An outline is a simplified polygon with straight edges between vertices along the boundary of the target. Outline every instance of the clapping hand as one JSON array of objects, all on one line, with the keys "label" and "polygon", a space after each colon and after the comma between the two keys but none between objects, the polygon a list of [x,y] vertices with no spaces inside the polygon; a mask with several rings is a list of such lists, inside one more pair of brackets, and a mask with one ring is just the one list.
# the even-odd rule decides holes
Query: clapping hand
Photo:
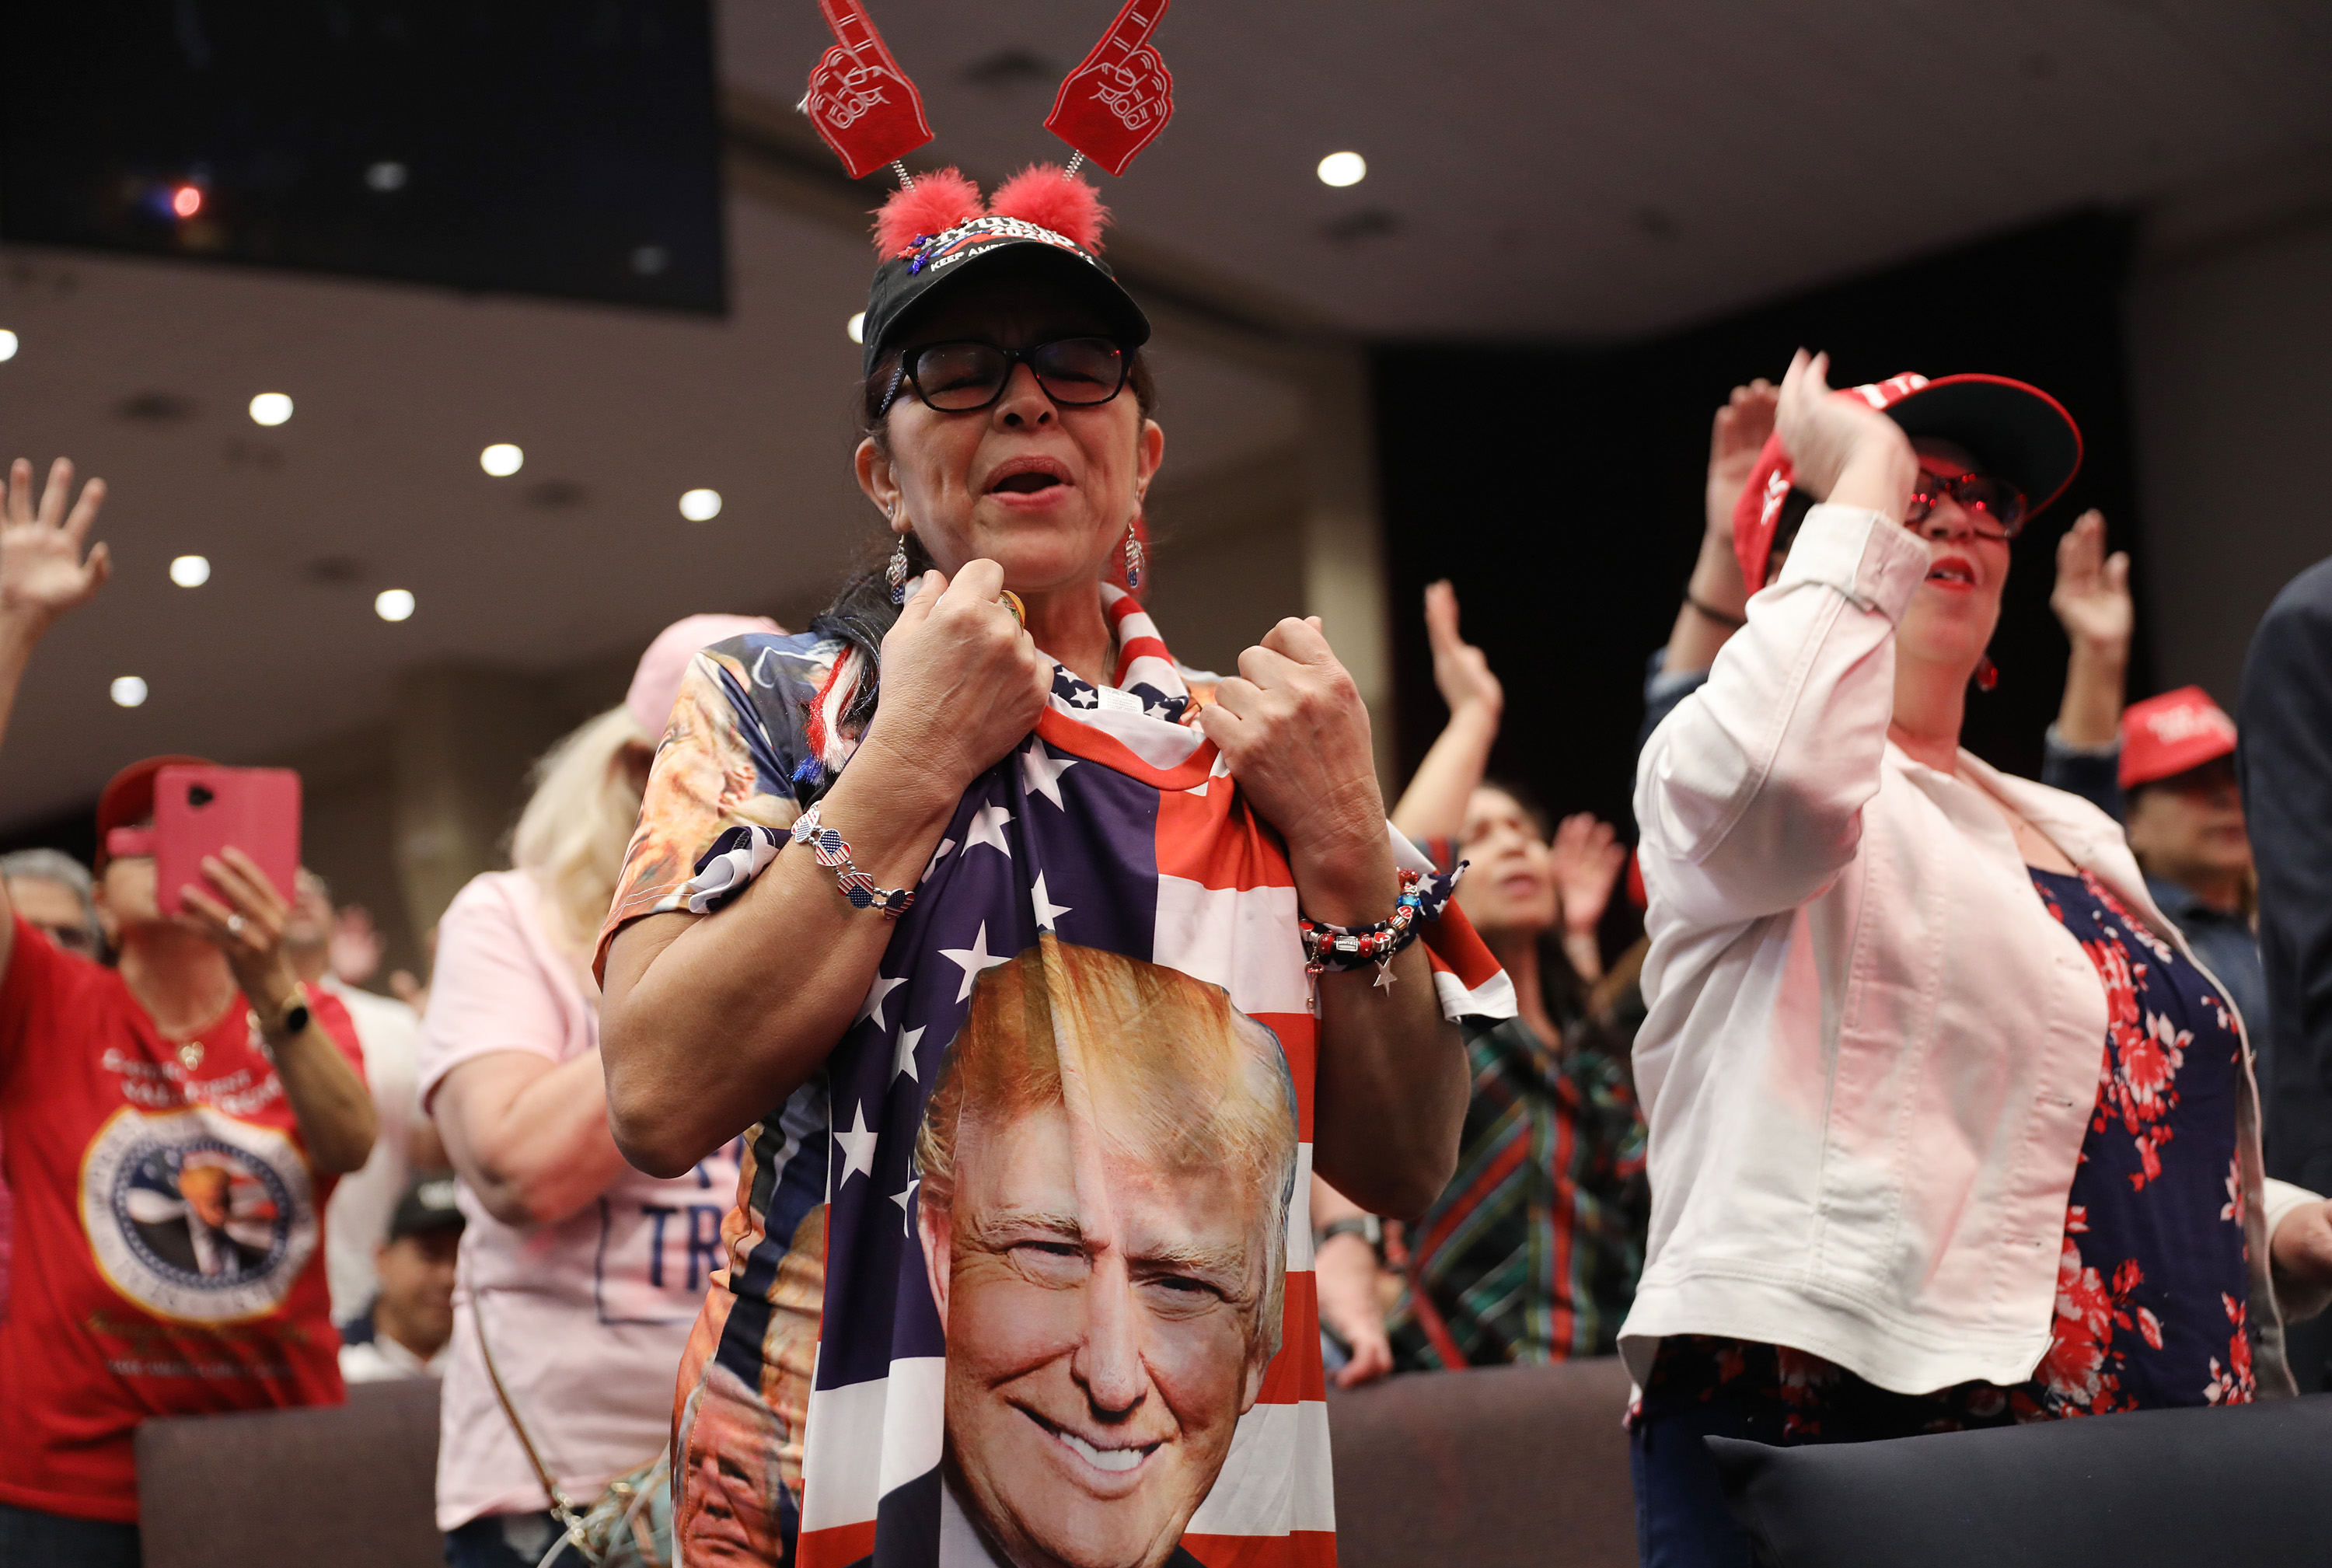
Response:
[{"label": "clapping hand", "polygon": [[1562,921],[1567,933],[1592,933],[1598,928],[1613,888],[1629,856],[1628,847],[1617,840],[1614,827],[1582,811],[1564,817],[1559,825],[1550,852],[1549,868],[1558,892]]},{"label": "clapping hand", "polygon": [[1705,498],[1706,526],[1709,533],[1724,540],[1729,552],[1735,512],[1739,499],[1774,427],[1779,392],[1772,383],[1761,378],[1733,389],[1728,402],[1716,409],[1712,426]]},{"label": "clapping hand", "polygon": [[2055,585],[2049,602],[2072,644],[2109,650],[2127,650],[2134,629],[2134,606],[2128,585],[2129,559],[2126,551],[2105,552],[2106,528],[2102,513],[2094,509],[2084,513],[2059,540]]},{"label": "clapping hand", "polygon": [[35,509],[31,463],[20,458],[14,462],[0,495],[0,623],[40,632],[56,617],[87,601],[110,575],[109,547],[100,542],[83,555],[83,543],[106,495],[103,480],[88,480],[68,512],[74,467],[66,458],[56,459]]},{"label": "clapping hand", "polygon": [[1781,389],[1776,408],[1776,426],[1792,464],[1794,485],[1821,501],[1878,511],[1900,522],[1917,473],[1916,457],[1902,427],[1862,398],[1835,397],[1827,382],[1828,356],[1800,349],[1794,356]]}]

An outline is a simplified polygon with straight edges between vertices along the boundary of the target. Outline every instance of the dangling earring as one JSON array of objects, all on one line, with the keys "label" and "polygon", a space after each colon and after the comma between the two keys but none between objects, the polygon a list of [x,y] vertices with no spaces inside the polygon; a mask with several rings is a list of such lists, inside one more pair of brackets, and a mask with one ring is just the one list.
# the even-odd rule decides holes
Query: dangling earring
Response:
[{"label": "dangling earring", "polygon": [[886,564],[885,578],[889,587],[891,602],[895,606],[903,606],[906,596],[906,582],[911,569],[906,547],[907,532],[902,531],[896,537],[894,549]]},{"label": "dangling earring", "polygon": [[1982,656],[1974,676],[1974,683],[1980,691],[1989,693],[1996,688],[1999,679],[1999,669],[1986,653]]},{"label": "dangling earring", "polygon": [[1138,513],[1136,521],[1129,525],[1124,540],[1123,553],[1126,583],[1129,590],[1139,588],[1146,564],[1146,556],[1138,530],[1139,519]]}]

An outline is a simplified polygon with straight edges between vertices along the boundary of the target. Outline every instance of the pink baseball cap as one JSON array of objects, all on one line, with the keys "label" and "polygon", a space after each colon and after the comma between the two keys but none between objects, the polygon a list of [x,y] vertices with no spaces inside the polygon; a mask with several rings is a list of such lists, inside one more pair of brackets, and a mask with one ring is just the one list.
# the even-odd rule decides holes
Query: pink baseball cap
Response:
[{"label": "pink baseball cap", "polygon": [[625,700],[626,706],[645,734],[657,741],[664,736],[686,672],[695,655],[706,646],[749,633],[784,635],[786,629],[769,617],[712,613],[689,616],[669,626],[656,636],[641,657]]},{"label": "pink baseball cap", "polygon": [[2128,705],[2122,717],[2119,782],[2125,790],[2174,777],[2234,752],[2238,741],[2235,723],[2199,685],[2189,685]]}]

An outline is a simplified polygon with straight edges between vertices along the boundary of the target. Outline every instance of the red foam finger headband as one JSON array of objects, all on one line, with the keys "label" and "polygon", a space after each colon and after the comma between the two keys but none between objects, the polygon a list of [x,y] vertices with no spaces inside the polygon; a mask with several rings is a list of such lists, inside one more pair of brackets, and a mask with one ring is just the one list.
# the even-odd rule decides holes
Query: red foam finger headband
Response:
[{"label": "red foam finger headband", "polygon": [[1172,77],[1148,40],[1167,9],[1170,0],[1127,0],[1106,33],[1063,82],[1045,125],[1077,151],[1116,176],[1162,130],[1173,114]]},{"label": "red foam finger headband", "polygon": [[917,91],[880,36],[860,0],[819,0],[819,6],[836,41],[822,56],[811,74],[807,93],[800,106],[823,140],[840,158],[853,178],[861,177],[929,143],[933,139]]},{"label": "red foam finger headband", "polygon": [[[1747,591],[1754,594],[1764,586],[1773,542],[1783,506],[1793,483],[1793,470],[1777,430],[1767,441],[1734,508],[1734,546]],[[1907,372],[1880,382],[1834,391],[1833,397],[1859,398],[1882,410],[1928,384],[1927,377]]]}]

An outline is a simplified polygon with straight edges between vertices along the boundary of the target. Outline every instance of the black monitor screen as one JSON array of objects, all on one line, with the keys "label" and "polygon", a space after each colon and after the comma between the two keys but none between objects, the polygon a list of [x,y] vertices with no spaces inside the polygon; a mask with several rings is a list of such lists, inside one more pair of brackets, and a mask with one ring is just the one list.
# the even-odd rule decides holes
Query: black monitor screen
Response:
[{"label": "black monitor screen", "polygon": [[711,0],[74,0],[11,6],[0,28],[5,159],[0,162],[0,232],[9,240],[332,271],[448,285],[719,313],[726,307]]}]

